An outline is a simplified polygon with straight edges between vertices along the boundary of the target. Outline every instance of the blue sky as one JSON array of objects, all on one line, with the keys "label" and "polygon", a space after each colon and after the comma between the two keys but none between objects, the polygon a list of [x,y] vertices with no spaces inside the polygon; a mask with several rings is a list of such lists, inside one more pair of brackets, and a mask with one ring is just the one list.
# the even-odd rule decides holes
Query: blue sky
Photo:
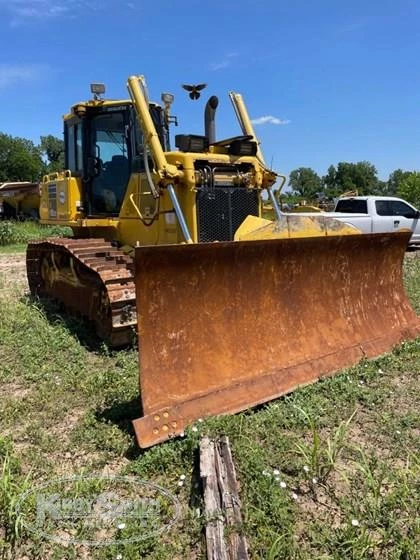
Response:
[{"label": "blue sky", "polygon": [[[173,112],[181,121],[176,133],[201,133],[203,125],[203,108],[208,95],[217,94],[219,98],[217,137],[222,138],[239,133],[227,94],[231,89],[243,93],[252,118],[261,123],[256,126],[266,160],[278,171],[287,173],[300,166],[310,166],[323,175],[331,162],[368,160],[375,164],[383,180],[394,168],[420,169],[420,2],[412,0],[329,0],[284,2],[280,0],[231,0],[227,2],[203,0],[153,1],[141,0],[0,0],[0,131],[37,140],[41,134],[61,135],[61,117],[73,103],[89,97],[89,82],[105,81],[108,97],[126,98],[125,79],[132,74],[145,74],[151,98],[158,101],[163,90],[175,94]],[[198,102],[191,102],[179,84],[208,82],[206,92]]]}]

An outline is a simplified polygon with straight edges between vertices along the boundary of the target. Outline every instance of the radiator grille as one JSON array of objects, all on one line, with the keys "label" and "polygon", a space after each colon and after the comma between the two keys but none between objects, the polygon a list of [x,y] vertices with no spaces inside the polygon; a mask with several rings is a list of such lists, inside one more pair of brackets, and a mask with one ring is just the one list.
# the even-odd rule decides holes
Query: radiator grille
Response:
[{"label": "radiator grille", "polygon": [[216,187],[212,189],[202,189],[197,192],[197,213],[199,242],[228,241],[233,240],[234,234],[239,226],[248,215],[253,215],[258,216],[259,206],[258,191],[239,187],[231,188]]}]

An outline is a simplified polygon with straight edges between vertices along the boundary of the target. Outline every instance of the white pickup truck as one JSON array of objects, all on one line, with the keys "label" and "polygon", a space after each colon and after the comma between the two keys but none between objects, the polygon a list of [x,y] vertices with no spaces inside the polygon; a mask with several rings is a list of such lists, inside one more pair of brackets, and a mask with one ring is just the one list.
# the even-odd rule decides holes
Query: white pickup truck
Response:
[{"label": "white pickup truck", "polygon": [[367,196],[357,196],[353,197],[345,197],[338,199],[334,211],[327,214],[348,224],[354,225],[365,233],[377,233],[397,231],[402,228],[411,229],[413,233],[410,241],[410,245],[420,244],[420,212],[410,204],[403,200],[395,197]]}]

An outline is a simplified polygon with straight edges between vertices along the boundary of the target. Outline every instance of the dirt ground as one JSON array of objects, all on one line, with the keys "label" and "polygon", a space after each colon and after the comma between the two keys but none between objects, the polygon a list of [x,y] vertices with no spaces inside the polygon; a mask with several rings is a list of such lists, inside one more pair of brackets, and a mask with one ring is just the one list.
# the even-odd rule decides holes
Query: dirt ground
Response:
[{"label": "dirt ground", "polygon": [[26,291],[28,287],[26,275],[25,254],[0,254],[0,295],[8,295],[12,293],[17,295],[21,295]]}]

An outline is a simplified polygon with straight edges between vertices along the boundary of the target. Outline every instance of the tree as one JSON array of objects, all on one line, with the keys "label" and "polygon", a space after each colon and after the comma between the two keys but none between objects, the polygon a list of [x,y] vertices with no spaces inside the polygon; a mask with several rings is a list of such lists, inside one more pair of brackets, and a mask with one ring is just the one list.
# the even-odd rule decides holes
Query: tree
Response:
[{"label": "tree", "polygon": [[389,186],[387,181],[378,180],[376,186],[374,190],[371,194],[373,194],[379,196],[391,196],[391,194],[388,190]]},{"label": "tree", "polygon": [[45,166],[42,160],[40,148],[34,145],[32,141],[23,138],[15,137],[4,133],[0,133],[0,182],[15,181],[38,181],[42,175]]},{"label": "tree", "polygon": [[336,175],[337,177],[337,171],[333,164],[328,169],[327,173],[322,179],[324,186],[324,192],[327,198],[332,199],[340,195],[340,188],[337,184]]},{"label": "tree", "polygon": [[288,211],[301,202],[302,198],[301,196],[297,194],[292,191],[284,191],[280,194],[279,199],[279,201],[282,209],[286,211]]},{"label": "tree", "polygon": [[40,139],[41,143],[40,144],[41,151],[47,160],[47,172],[53,172],[58,171],[64,169],[64,141],[52,135],[48,135],[46,136],[41,136]]},{"label": "tree", "polygon": [[332,164],[328,170],[327,175],[323,177],[325,192],[328,198],[333,198],[349,191],[358,191],[359,195],[374,194],[380,185],[377,176],[377,171],[374,165],[367,161],[356,162],[358,163],[343,162],[339,162],[336,169]]},{"label": "tree", "polygon": [[415,171],[413,172],[408,172],[408,174],[401,182],[398,187],[397,195],[413,204],[416,208],[420,208],[420,172]]},{"label": "tree", "polygon": [[404,171],[401,169],[395,169],[389,176],[387,183],[386,191],[383,193],[389,196],[395,196],[399,190],[400,185],[404,180],[410,176],[411,172],[409,171]]},{"label": "tree", "polygon": [[321,191],[321,179],[313,169],[305,167],[301,167],[290,172],[289,181],[289,185],[295,193],[299,194],[302,197],[310,200],[315,198],[316,194]]}]

